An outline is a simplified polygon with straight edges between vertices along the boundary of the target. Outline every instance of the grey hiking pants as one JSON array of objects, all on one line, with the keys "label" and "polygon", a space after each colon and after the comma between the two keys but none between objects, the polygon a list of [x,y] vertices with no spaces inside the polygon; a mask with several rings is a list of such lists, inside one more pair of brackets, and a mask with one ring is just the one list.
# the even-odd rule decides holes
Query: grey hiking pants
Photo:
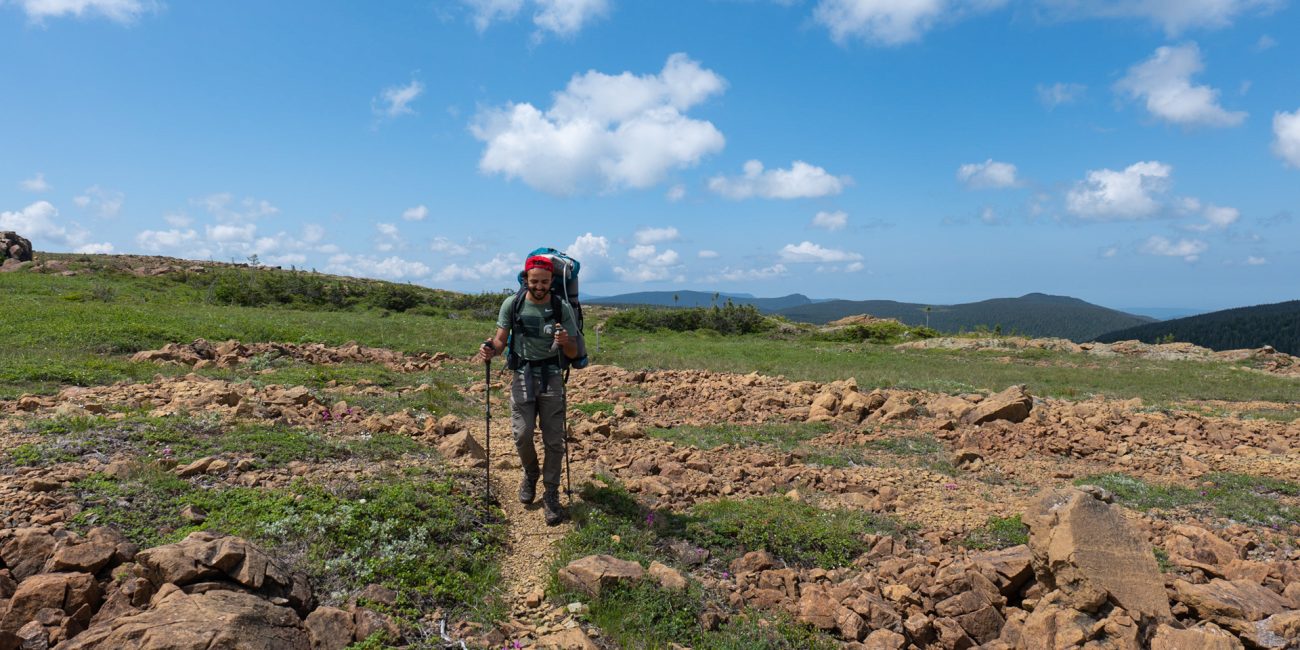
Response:
[{"label": "grey hiking pants", "polygon": [[546,491],[559,489],[565,451],[565,420],[566,402],[565,387],[561,373],[557,369],[549,373],[546,392],[540,390],[540,378],[535,379],[532,401],[526,401],[524,385],[526,374],[515,371],[511,389],[511,408],[514,439],[524,473],[529,477],[539,476],[538,459],[534,444],[535,427],[540,423],[545,457],[539,472]]}]

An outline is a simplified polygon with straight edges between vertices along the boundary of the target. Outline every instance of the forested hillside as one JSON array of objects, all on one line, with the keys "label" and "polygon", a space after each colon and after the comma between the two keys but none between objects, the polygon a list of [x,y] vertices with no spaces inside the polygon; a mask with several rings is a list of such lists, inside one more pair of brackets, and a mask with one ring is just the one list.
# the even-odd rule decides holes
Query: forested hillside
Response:
[{"label": "forested hillside", "polygon": [[1280,351],[1300,356],[1300,300],[1279,303],[1231,309],[1180,319],[1158,322],[1107,333],[1097,337],[1097,341],[1108,342],[1137,339],[1145,342],[1168,341],[1184,341],[1216,350],[1254,348],[1269,345]]}]

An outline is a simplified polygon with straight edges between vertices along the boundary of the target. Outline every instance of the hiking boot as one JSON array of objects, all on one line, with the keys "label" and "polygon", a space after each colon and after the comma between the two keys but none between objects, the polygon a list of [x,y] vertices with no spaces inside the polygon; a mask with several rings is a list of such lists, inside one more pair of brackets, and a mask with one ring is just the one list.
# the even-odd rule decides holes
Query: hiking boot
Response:
[{"label": "hiking boot", "polygon": [[554,490],[547,490],[542,497],[542,504],[545,521],[548,526],[553,526],[558,524],[564,520],[566,514],[564,509],[560,502],[558,491]]},{"label": "hiking boot", "polygon": [[532,503],[536,496],[536,488],[538,477],[530,477],[526,474],[521,481],[519,489],[519,501],[523,504],[527,505]]}]

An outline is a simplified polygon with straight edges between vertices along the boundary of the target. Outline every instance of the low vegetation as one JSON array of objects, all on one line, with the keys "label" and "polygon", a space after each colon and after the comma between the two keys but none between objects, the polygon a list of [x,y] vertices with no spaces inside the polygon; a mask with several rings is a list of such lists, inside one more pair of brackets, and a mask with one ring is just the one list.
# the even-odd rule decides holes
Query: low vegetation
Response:
[{"label": "low vegetation", "polygon": [[749,334],[769,331],[776,328],[776,323],[751,305],[737,305],[728,301],[724,307],[673,309],[635,307],[620,311],[609,317],[605,324],[608,330],[627,330],[651,332],[662,330],[681,332],[709,330],[722,334]]},{"label": "low vegetation", "polygon": [[743,425],[725,424],[698,426],[690,425],[667,428],[652,428],[647,431],[650,436],[702,449],[715,449],[724,445],[744,446],[763,444],[789,451],[803,442],[829,432],[832,428],[825,423],[782,422],[757,425]]},{"label": "low vegetation", "polygon": [[970,532],[962,542],[964,547],[980,550],[991,550],[1007,548],[1028,543],[1028,527],[1023,523],[1020,513],[1009,517],[991,516],[983,526]]},{"label": "low vegetation", "polygon": [[1202,476],[1197,487],[1150,482],[1121,473],[1100,474],[1076,479],[1075,485],[1092,484],[1113,492],[1118,503],[1134,509],[1167,511],[1184,510],[1210,515],[1249,525],[1257,525],[1278,528],[1288,525],[1300,524],[1300,502],[1294,498],[1300,495],[1300,484],[1284,480],[1233,473],[1216,472]]}]

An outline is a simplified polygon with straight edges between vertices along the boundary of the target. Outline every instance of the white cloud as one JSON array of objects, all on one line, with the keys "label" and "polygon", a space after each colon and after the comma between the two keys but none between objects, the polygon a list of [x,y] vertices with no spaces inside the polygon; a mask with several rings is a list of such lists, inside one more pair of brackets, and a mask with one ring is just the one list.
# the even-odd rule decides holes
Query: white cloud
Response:
[{"label": "white cloud", "polygon": [[998,189],[1018,186],[1017,169],[1014,164],[999,162],[989,159],[982,163],[974,163],[964,164],[959,167],[956,177],[970,189]]},{"label": "white cloud", "polygon": [[176,228],[184,228],[189,226],[193,223],[193,219],[183,212],[166,213],[163,218],[170,225]]},{"label": "white cloud", "polygon": [[1172,170],[1169,165],[1155,161],[1134,163],[1121,172],[1107,169],[1089,171],[1085,180],[1079,182],[1066,196],[1066,207],[1068,211],[1084,219],[1107,220],[1126,220],[1147,218],[1157,214],[1163,205],[1155,198],[1167,191]]},{"label": "white cloud", "polygon": [[265,261],[269,264],[275,266],[291,266],[300,267],[305,265],[307,261],[307,257],[299,253],[290,253],[288,254],[278,255],[267,257]]},{"label": "white cloud", "polygon": [[654,245],[647,244],[632,247],[627,254],[632,263],[625,267],[615,267],[614,271],[623,281],[632,282],[646,282],[666,280],[674,276],[674,268],[680,263],[680,256],[676,251],[669,249],[659,253]]},{"label": "white cloud", "polygon": [[676,202],[681,200],[686,197],[687,192],[685,186],[681,184],[676,184],[669,188],[665,195],[670,202]]},{"label": "white cloud", "polygon": [[1003,222],[995,210],[995,209],[990,206],[985,206],[980,210],[979,218],[981,222],[987,225],[997,225]]},{"label": "white cloud", "polygon": [[94,215],[103,218],[113,218],[119,214],[125,199],[124,193],[114,190],[105,190],[96,184],[86,189],[81,195],[74,197],[73,202],[79,207],[90,210]]},{"label": "white cloud", "polygon": [[673,241],[677,241],[680,237],[679,231],[674,227],[657,228],[649,227],[636,231],[635,236],[635,241],[639,244],[654,244]]},{"label": "white cloud", "polygon": [[1263,265],[1267,264],[1267,259],[1262,257],[1252,256],[1248,256],[1245,262],[1246,265],[1255,266]]},{"label": "white cloud", "polygon": [[1104,249],[1099,253],[1102,258],[1113,258],[1117,256],[1119,252],[1119,248],[1116,246],[1111,246]]},{"label": "white cloud", "polygon": [[709,189],[730,199],[744,199],[756,196],[773,199],[811,198],[839,194],[851,180],[848,176],[837,177],[827,173],[825,169],[800,161],[794,161],[790,169],[765,170],[763,164],[757,160],[751,160],[744,163],[744,176],[730,178],[719,176],[711,178],[708,183]]},{"label": "white cloud", "polygon": [[1198,260],[1200,255],[1208,249],[1208,244],[1200,240],[1181,239],[1176,242],[1171,241],[1164,237],[1156,235],[1152,236],[1141,245],[1140,250],[1145,254],[1161,256],[1181,257],[1188,262],[1194,262]]},{"label": "white cloud", "polygon": [[1162,26],[1168,35],[1173,36],[1194,28],[1219,28],[1229,26],[1238,14],[1257,9],[1265,12],[1282,5],[1281,0],[1039,0],[1044,6],[1058,10],[1064,17],[1088,17],[1137,18],[1150,20]]},{"label": "white cloud", "polygon": [[510,278],[516,276],[522,265],[514,256],[499,253],[490,260],[481,263],[464,265],[454,263],[445,265],[433,279],[440,282],[461,281],[475,281]]},{"label": "white cloud", "polygon": [[609,241],[603,236],[597,236],[589,232],[577,237],[574,242],[565,249],[569,255],[580,262],[597,258],[607,258],[609,254]]},{"label": "white cloud", "polygon": [[1273,123],[1274,141],[1272,147],[1273,152],[1289,165],[1300,169],[1300,108],[1293,113],[1275,112]]},{"label": "white cloud", "polygon": [[15,0],[14,4],[20,5],[32,21],[41,22],[46,18],[71,15],[79,18],[97,14],[120,23],[130,23],[144,13],[156,9],[157,3],[152,0]]},{"label": "white cloud", "polygon": [[254,239],[256,228],[255,224],[234,225],[230,224],[218,224],[214,226],[210,225],[205,227],[206,239],[220,244],[243,243],[251,243]]},{"label": "white cloud", "polygon": [[210,195],[196,199],[191,199],[191,203],[202,207],[221,222],[244,222],[272,216],[279,213],[279,209],[268,201],[246,197],[236,203],[231,193],[225,192]]},{"label": "white cloud", "polygon": [[1211,205],[1207,205],[1204,214],[1208,224],[1219,229],[1225,228],[1234,223],[1240,218],[1240,212],[1236,208]]},{"label": "white cloud", "polygon": [[474,26],[481,32],[486,30],[494,21],[510,19],[517,15],[524,4],[524,0],[464,0],[462,1],[472,9]]},{"label": "white cloud", "polygon": [[1152,57],[1130,68],[1127,75],[1116,84],[1116,89],[1129,95],[1132,99],[1144,101],[1147,109],[1154,117],[1176,124],[1225,127],[1241,124],[1248,114],[1241,111],[1227,111],[1218,104],[1219,90],[1203,85],[1192,85],[1190,78],[1204,69],[1198,47],[1194,42],[1179,46],[1164,46],[1157,48]]},{"label": "white cloud", "polygon": [[632,260],[644,264],[649,264],[663,266],[672,266],[677,264],[679,260],[679,255],[673,249],[667,249],[661,253],[657,252],[656,246],[652,245],[637,245],[630,249],[627,256]]},{"label": "white cloud", "polygon": [[76,248],[73,252],[81,254],[110,254],[114,251],[114,247],[111,243],[105,242],[100,243],[92,243],[83,245]]},{"label": "white cloud", "polygon": [[415,79],[405,86],[391,86],[383,89],[378,97],[372,99],[372,112],[379,117],[393,118],[407,114],[414,114],[414,110],[410,107],[410,103],[420,96],[424,89],[424,85]]},{"label": "white cloud", "polygon": [[139,246],[151,252],[159,252],[191,246],[198,241],[198,233],[193,229],[184,230],[176,229],[163,231],[146,230],[136,234],[136,241]]},{"label": "white cloud", "polygon": [[74,224],[69,227],[57,224],[58,211],[50,202],[41,200],[26,206],[22,211],[12,212],[0,212],[0,230],[14,231],[32,241],[34,247],[44,250],[50,248],[77,249],[88,244],[90,233]]},{"label": "white cloud", "polygon": [[481,172],[519,179],[531,187],[554,195],[571,195],[590,192],[649,187],[662,181],[670,169],[693,166],[704,156],[722,150],[725,140],[711,122],[687,118],[683,112],[724,90],[726,83],[721,77],[680,53],[671,55],[659,75],[635,76],[628,72],[613,76],[594,71],[574,76],[564,90],[555,94],[552,107],[544,113],[529,103],[512,103],[500,108],[481,111],[470,129],[474,136],[486,144],[479,165]]},{"label": "white cloud", "polygon": [[574,35],[590,22],[607,15],[609,8],[609,0],[535,0],[538,10],[534,17],[534,23],[542,30],[566,37]]},{"label": "white cloud", "polygon": [[394,224],[384,223],[377,224],[377,229],[380,233],[382,235],[390,237],[394,237],[398,235],[398,229]]},{"label": "white cloud", "polygon": [[468,254],[469,250],[467,247],[456,243],[445,237],[440,236],[434,238],[430,246],[431,251],[451,256],[462,256]]},{"label": "white cloud", "polygon": [[1071,104],[1079,100],[1086,92],[1087,87],[1083,84],[1058,82],[1049,86],[1040,84],[1036,88],[1039,101],[1050,110],[1061,105]]},{"label": "white cloud", "polygon": [[703,282],[730,281],[728,282],[763,280],[786,275],[788,270],[785,265],[778,263],[768,267],[756,269],[736,269],[728,267],[723,269],[717,273],[706,277]]},{"label": "white cloud", "polygon": [[402,214],[402,219],[410,221],[422,221],[427,217],[428,213],[427,207],[421,204],[411,208],[406,209]]},{"label": "white cloud", "polygon": [[814,11],[814,20],[828,28],[834,41],[841,44],[857,39],[873,44],[893,46],[915,41],[940,21],[955,21],[969,14],[997,9],[1006,4],[1006,0],[820,0]]},{"label": "white cloud", "polygon": [[1271,49],[1277,45],[1277,41],[1268,35],[1262,35],[1258,40],[1255,46],[1255,50],[1261,52]]},{"label": "white cloud", "polygon": [[378,233],[375,246],[376,250],[380,252],[390,252],[396,249],[404,247],[398,228],[395,224],[387,223],[376,223],[376,229]]},{"label": "white cloud", "polygon": [[809,241],[805,241],[797,245],[787,244],[781,249],[780,256],[783,261],[794,263],[830,263],[862,260],[862,255],[855,253],[834,249],[825,248]]},{"label": "white cloud", "polygon": [[309,223],[303,226],[302,240],[307,243],[317,243],[323,240],[325,234],[325,230],[321,225]]},{"label": "white cloud", "polygon": [[25,190],[31,192],[44,192],[50,190],[51,186],[46,180],[43,173],[37,172],[33,178],[27,179],[20,182],[20,186]]},{"label": "white cloud", "polygon": [[843,211],[819,211],[814,217],[811,224],[814,227],[824,229],[830,231],[836,231],[841,230],[846,227],[848,215]]},{"label": "white cloud", "polygon": [[697,256],[701,259],[716,259],[721,255],[716,251],[706,249],[698,251]]},{"label": "white cloud", "polygon": [[431,271],[429,267],[419,261],[409,261],[396,256],[391,256],[383,259],[367,256],[356,256],[348,254],[339,254],[331,257],[325,269],[328,273],[358,277],[379,278],[393,280],[420,279],[429,275]]},{"label": "white cloud", "polygon": [[849,264],[844,267],[845,272],[858,272],[866,268],[862,262],[854,262]]}]

